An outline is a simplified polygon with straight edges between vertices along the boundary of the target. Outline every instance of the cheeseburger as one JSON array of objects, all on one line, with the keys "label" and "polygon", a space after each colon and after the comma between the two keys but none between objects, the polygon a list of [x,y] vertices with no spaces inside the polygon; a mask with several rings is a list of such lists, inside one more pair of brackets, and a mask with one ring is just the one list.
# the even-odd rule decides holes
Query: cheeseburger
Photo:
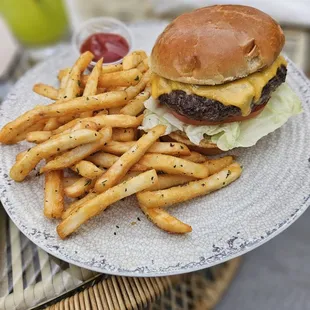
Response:
[{"label": "cheeseburger", "polygon": [[152,74],[151,82],[152,96],[145,104],[145,116],[142,128],[147,130],[160,123],[167,126],[166,139],[186,143],[190,148],[212,154],[238,147],[248,147],[254,145],[259,139],[283,125],[289,117],[301,112],[300,102],[294,93],[285,82],[287,71],[287,61],[280,55],[285,39],[282,29],[276,21],[266,14],[252,7],[236,5],[219,5],[202,8],[182,15],[169,24],[157,40],[153,48],[150,59]]}]

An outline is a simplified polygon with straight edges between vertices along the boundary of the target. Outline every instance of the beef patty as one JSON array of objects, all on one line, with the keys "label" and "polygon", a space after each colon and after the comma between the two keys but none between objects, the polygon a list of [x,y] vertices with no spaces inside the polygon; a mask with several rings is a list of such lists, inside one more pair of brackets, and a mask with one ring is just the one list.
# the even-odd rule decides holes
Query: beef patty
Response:
[{"label": "beef patty", "polygon": [[[158,97],[161,104],[164,104],[179,114],[189,118],[189,119],[201,121],[209,121],[220,122],[231,116],[240,116],[241,112],[240,108],[233,106],[226,106],[220,102],[212,99],[210,99],[193,94],[188,94],[181,90],[171,91],[169,94],[164,94]],[[285,81],[287,71],[286,67],[282,65],[278,69],[276,74],[264,87],[262,91],[261,98],[254,104],[252,101],[252,110],[258,105],[267,103],[273,91],[281,84]]]}]

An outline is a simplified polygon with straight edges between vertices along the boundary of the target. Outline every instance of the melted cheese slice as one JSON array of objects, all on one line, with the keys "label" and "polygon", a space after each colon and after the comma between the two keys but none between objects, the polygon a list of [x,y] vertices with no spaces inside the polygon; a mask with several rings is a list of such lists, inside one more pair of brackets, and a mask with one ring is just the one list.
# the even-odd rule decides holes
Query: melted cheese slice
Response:
[{"label": "melted cheese slice", "polygon": [[252,101],[256,102],[260,99],[263,88],[268,82],[271,79],[275,76],[278,68],[282,65],[287,65],[286,60],[281,56],[279,56],[270,67],[241,79],[220,85],[213,86],[201,85],[195,85],[182,83],[163,78],[155,74],[152,75],[152,97],[157,98],[163,94],[169,93],[175,90],[182,90],[189,94],[194,94],[221,102],[225,105],[231,105],[240,108],[242,115],[247,116],[251,111],[251,105]]}]

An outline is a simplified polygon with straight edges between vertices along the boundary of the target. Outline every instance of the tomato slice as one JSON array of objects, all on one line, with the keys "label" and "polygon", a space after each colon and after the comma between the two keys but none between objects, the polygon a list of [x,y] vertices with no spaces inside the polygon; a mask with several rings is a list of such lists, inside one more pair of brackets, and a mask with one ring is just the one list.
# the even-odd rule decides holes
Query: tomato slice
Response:
[{"label": "tomato slice", "polygon": [[255,117],[259,115],[263,110],[266,105],[267,104],[264,104],[256,106],[250,114],[246,116],[232,116],[227,118],[223,121],[220,122],[204,121],[193,120],[188,118],[185,116],[181,115],[176,112],[171,110],[171,113],[177,118],[181,121],[187,124],[199,126],[200,125],[216,125],[226,123],[237,122],[247,120]]}]

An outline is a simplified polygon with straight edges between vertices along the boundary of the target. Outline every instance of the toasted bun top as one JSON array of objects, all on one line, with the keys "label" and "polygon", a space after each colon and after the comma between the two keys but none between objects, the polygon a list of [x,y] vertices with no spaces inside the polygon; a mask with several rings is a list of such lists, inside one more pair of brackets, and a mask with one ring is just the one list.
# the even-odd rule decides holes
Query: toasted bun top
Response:
[{"label": "toasted bun top", "polygon": [[151,56],[151,69],[159,75],[169,79],[185,83],[205,85],[221,84],[225,82],[244,77],[259,70],[271,65],[281,52],[285,39],[281,27],[268,15],[252,7],[237,5],[217,5],[199,9],[179,16],[170,24],[158,38],[153,48]]}]

